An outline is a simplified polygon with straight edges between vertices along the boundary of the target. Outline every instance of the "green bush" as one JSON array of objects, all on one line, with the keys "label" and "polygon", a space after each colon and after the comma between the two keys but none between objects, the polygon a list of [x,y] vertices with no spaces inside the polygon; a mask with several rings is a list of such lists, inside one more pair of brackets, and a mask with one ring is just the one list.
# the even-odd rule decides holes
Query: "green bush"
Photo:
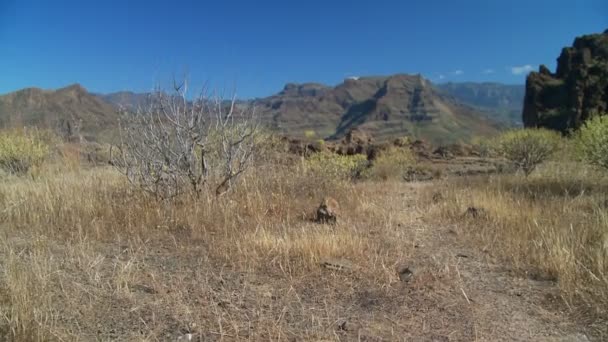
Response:
[{"label": "green bush", "polygon": [[494,147],[497,152],[511,162],[514,166],[523,171],[526,176],[533,172],[537,166],[551,157],[559,147],[562,139],[560,135],[556,132],[544,129],[532,129],[528,128],[516,130],[506,132],[499,136],[494,143]]},{"label": "green bush", "polygon": [[312,155],[306,159],[304,164],[307,171],[311,173],[325,177],[336,179],[352,179],[358,177],[361,173],[366,168],[368,163],[365,155],[358,154],[349,156],[347,155],[340,155],[329,152],[320,152]]},{"label": "green bush", "polygon": [[7,172],[15,174],[25,174],[32,168],[42,163],[48,156],[50,152],[49,146],[45,141],[45,136],[37,131],[29,131],[11,130],[9,131],[0,132],[0,168]]},{"label": "green bush", "polygon": [[474,137],[471,142],[472,149],[474,153],[477,153],[480,157],[484,158],[488,158],[495,157],[496,153],[496,150],[492,139],[487,138],[483,137]]},{"label": "green bush", "polygon": [[577,154],[581,159],[593,165],[608,169],[608,116],[596,116],[585,123],[575,135],[574,139],[576,148]]},{"label": "green bush", "polygon": [[304,136],[308,139],[312,139],[316,137],[317,134],[316,133],[314,130],[305,130],[304,132]]},{"label": "green bush", "polygon": [[364,175],[368,178],[379,180],[402,179],[409,167],[416,163],[412,151],[408,148],[391,148],[382,152],[372,161],[372,167],[367,170]]}]

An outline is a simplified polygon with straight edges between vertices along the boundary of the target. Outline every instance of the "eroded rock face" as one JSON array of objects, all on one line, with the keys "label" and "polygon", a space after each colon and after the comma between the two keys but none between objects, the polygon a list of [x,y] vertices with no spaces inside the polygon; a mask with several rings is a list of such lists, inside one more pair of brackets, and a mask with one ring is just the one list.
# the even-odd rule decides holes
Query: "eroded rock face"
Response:
[{"label": "eroded rock face", "polygon": [[584,121],[596,115],[602,115],[608,113],[608,30],[603,33],[587,35],[576,38],[572,47],[565,47],[557,60],[558,64],[556,72],[552,74],[546,66],[541,65],[538,72],[531,72],[527,78],[523,114],[523,122],[526,127],[544,127],[565,133],[579,128]]}]

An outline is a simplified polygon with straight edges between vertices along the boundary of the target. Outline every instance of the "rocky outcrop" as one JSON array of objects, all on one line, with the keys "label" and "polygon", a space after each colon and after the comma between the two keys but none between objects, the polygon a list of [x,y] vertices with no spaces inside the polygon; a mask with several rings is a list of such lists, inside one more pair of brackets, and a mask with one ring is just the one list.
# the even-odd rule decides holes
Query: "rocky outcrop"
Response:
[{"label": "rocky outcrop", "polygon": [[526,93],[524,101],[523,118],[525,127],[543,127],[566,133],[579,127],[586,120],[596,115],[603,115],[608,113],[608,30],[603,33],[588,35],[576,38],[572,47],[564,48],[557,61],[557,70],[553,74],[546,66],[541,65],[538,72],[529,73],[526,83]]}]

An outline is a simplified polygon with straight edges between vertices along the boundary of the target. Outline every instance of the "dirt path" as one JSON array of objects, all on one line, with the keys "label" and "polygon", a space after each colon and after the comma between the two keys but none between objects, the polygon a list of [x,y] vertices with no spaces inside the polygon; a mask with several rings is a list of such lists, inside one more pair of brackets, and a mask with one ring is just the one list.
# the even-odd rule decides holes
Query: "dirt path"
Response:
[{"label": "dirt path", "polygon": [[[406,222],[416,246],[410,263],[415,269],[413,278],[406,286],[410,289],[425,287],[425,282],[434,285],[430,292],[412,296],[410,306],[415,308],[416,315],[406,309],[404,313],[411,316],[410,321],[419,323],[416,329],[408,329],[407,335],[411,340],[450,341],[454,340],[473,341],[564,341],[581,342],[589,340],[569,319],[565,312],[560,311],[557,285],[550,280],[535,280],[519,277],[511,273],[508,267],[496,263],[487,253],[469,245],[459,236],[463,233],[458,226],[437,226],[427,223],[428,213],[408,210],[408,208],[419,208],[416,204],[428,184],[407,184],[402,191],[408,194],[403,202],[395,199],[401,194],[393,194],[395,200],[391,203],[398,203],[406,208],[393,208],[400,213],[397,219]],[[454,329],[452,333],[445,335],[433,331],[433,324],[442,324],[442,328],[436,330],[443,332]],[[439,282],[436,275],[443,273],[445,282]],[[403,321],[400,326],[407,324]],[[409,326],[414,328],[415,323]]]}]

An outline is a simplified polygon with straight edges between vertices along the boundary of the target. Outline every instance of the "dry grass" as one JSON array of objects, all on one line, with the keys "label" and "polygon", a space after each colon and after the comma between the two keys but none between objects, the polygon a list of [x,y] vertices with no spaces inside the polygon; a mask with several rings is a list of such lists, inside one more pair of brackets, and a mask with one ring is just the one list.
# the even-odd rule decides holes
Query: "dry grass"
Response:
[{"label": "dry grass", "polygon": [[[243,178],[239,186],[225,196],[185,196],[174,202],[158,202],[131,186],[111,167],[79,167],[79,151],[64,152],[59,163],[45,166],[34,176],[0,178],[0,341],[87,341],[91,340],[174,341],[191,333],[194,340],[417,340],[432,339],[467,341],[483,336],[492,341],[497,327],[478,327],[479,322],[491,322],[485,309],[476,314],[473,301],[496,295],[476,281],[484,275],[478,266],[461,264],[452,242],[438,226],[425,225],[420,219],[428,212],[428,204],[417,200],[426,185],[406,185],[394,181],[351,183],[311,171],[303,160],[268,156]],[[440,206],[442,217],[463,223],[460,213],[468,206],[493,201],[497,207],[489,206],[488,228],[502,224],[505,232],[522,221],[509,206],[526,206],[541,226],[523,225],[530,241],[545,245],[558,244],[540,230],[549,228],[543,208],[566,211],[593,224],[601,194],[594,191],[565,196],[555,194],[531,197],[528,191],[536,178],[531,177],[524,188],[517,179],[506,178],[482,188],[477,182],[467,189],[454,185]],[[544,264],[544,271],[563,272],[571,263],[557,269],[558,258],[528,245],[513,235],[512,241],[502,238],[501,245],[505,250],[519,243],[512,259],[519,265]],[[604,280],[600,265],[574,258],[591,271],[581,271],[563,288],[588,291],[596,301],[602,286],[595,283],[591,274]],[[315,208],[327,194],[339,200],[341,214],[336,226],[313,223]],[[589,227],[587,235],[559,235],[570,247],[598,242]],[[417,274],[410,283],[400,282],[397,266],[415,261]],[[476,229],[486,245],[502,237],[489,229]],[[352,265],[344,271],[320,266],[326,260]],[[544,336],[555,327],[536,322],[536,334]],[[582,250],[572,247],[575,258],[599,249]],[[527,311],[512,305],[504,309],[504,317],[512,316],[509,310]],[[577,184],[573,189],[597,189],[594,184]],[[585,279],[585,287],[576,287],[576,280]],[[497,297],[486,303],[499,303],[505,299]],[[539,186],[549,180],[538,178]]]},{"label": "dry grass", "polygon": [[[434,195],[439,219],[454,223],[463,232],[479,244],[481,248],[496,256],[503,258],[518,271],[535,280],[557,281],[564,300],[570,307],[573,313],[585,323],[605,332],[605,323],[608,318],[608,232],[607,196],[608,177],[604,174],[574,163],[551,163],[526,179],[520,175],[502,175],[467,178],[441,185],[436,189],[442,196]],[[466,214],[468,207],[480,209],[476,215]]]},{"label": "dry grass", "polygon": [[[37,177],[10,178],[0,181],[0,219],[3,223],[0,238],[0,336],[15,341],[114,339],[129,340],[174,340],[177,335],[192,332],[202,338],[282,339],[287,336],[324,337],[334,333],[326,328],[337,318],[331,307],[317,313],[317,305],[297,297],[309,286],[323,287],[318,295],[331,302],[334,295],[331,283],[340,282],[339,287],[356,291],[349,276],[321,269],[319,262],[329,258],[344,258],[357,265],[357,273],[371,289],[381,289],[398,280],[393,267],[404,255],[404,249],[396,247],[390,212],[378,210],[377,205],[366,199],[365,191],[343,182],[308,173],[298,160],[284,164],[260,165],[245,177],[235,191],[219,199],[212,196],[197,199],[186,196],[175,202],[160,203],[133,188],[112,168],[75,168],[73,163],[49,166]],[[314,211],[321,198],[329,194],[341,203],[343,218],[335,227],[312,223]],[[384,227],[381,237],[369,234],[369,226]]]}]

